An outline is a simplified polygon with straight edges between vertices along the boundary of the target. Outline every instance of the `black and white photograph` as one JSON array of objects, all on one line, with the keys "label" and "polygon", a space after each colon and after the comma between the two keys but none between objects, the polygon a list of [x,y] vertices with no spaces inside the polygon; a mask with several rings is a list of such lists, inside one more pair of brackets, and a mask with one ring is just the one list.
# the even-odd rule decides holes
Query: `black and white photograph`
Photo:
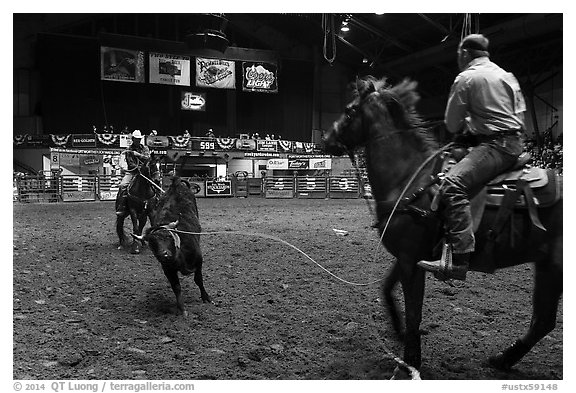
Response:
[{"label": "black and white photograph", "polygon": [[26,7],[12,10],[13,58],[13,141],[12,206],[11,265],[5,282],[6,315],[6,386],[13,391],[180,391],[300,389],[360,390],[417,389],[396,380],[436,381],[445,391],[466,389],[565,391],[570,375],[564,336],[563,246],[564,122],[564,24],[572,20],[557,7],[548,12],[518,12],[508,7],[478,13],[472,4],[402,11],[372,1],[364,6],[317,4],[318,11],[251,10],[219,13],[197,12],[181,3],[160,11],[143,5],[78,12],[72,8]]}]

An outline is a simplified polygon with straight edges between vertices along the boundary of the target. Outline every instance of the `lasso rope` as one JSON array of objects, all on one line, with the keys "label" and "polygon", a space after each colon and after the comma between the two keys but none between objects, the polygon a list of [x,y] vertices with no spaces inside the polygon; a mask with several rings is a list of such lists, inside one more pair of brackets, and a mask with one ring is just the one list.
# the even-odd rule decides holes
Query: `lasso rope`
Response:
[{"label": "lasso rope", "polygon": [[[399,204],[403,197],[419,174],[430,161],[445,151],[453,147],[454,143],[452,142],[439,149],[426,159],[415,171],[405,186],[397,199],[387,220],[379,240],[379,242],[375,251],[373,259],[375,261],[384,236],[392,217],[396,211]],[[362,189],[362,194],[366,193],[362,182],[360,172],[353,154],[350,154],[350,158],[356,171],[357,177]],[[376,222],[378,222],[377,214],[374,214],[373,210],[367,199],[366,199],[371,216],[375,216]]]},{"label": "lasso rope", "polygon": [[399,196],[387,220],[381,235],[378,247],[382,242],[382,240],[390,222],[392,217],[398,206],[401,200],[405,194],[416,178],[428,163],[433,159],[445,151],[451,148],[454,144],[452,141],[435,152],[430,156],[419,166],[411,177]]},{"label": "lasso rope", "polygon": [[[166,226],[161,228],[161,229],[180,234],[199,235],[215,235],[228,234],[248,236],[256,236],[279,242],[294,249],[303,255],[308,259],[334,278],[344,283],[355,286],[370,286],[383,280],[381,279],[366,283],[357,283],[346,280],[336,275],[317,262],[302,250],[288,242],[282,239],[272,235],[257,233],[234,231],[193,232],[173,229]],[[396,362],[401,367],[408,370],[412,380],[420,380],[420,373],[415,367],[411,366],[405,362],[399,357],[389,350],[386,344],[382,343],[383,350],[388,357]],[[380,337],[382,341],[386,342],[385,337]]]},{"label": "lasso rope", "polygon": [[146,180],[153,186],[160,191],[160,192],[165,193],[165,191],[153,181],[141,173],[138,174],[143,177]]},{"label": "lasso rope", "polygon": [[170,228],[161,228],[169,231],[181,234],[198,235],[217,235],[226,234],[248,236],[253,236],[265,238],[271,240],[276,241],[294,249],[303,255],[317,266],[337,280],[350,285],[357,286],[369,286],[384,280],[380,279],[366,283],[351,282],[336,275],[316,261],[305,252],[296,246],[278,237],[271,235],[260,233],[252,232],[230,231],[197,232],[184,231]]}]

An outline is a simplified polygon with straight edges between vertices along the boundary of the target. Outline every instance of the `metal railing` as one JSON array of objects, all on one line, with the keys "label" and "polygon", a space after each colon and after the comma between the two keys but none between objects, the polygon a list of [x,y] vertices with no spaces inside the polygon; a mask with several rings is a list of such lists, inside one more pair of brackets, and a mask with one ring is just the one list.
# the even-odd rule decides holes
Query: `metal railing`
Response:
[{"label": "metal railing", "polygon": [[[320,176],[316,177],[304,176],[270,176],[262,179],[256,178],[237,180],[195,179],[185,178],[201,187],[197,197],[222,196],[234,196],[238,197],[261,196],[268,198],[315,198],[319,199],[332,198],[359,198],[362,190],[369,191],[369,185],[364,179],[359,181],[357,177],[337,176]],[[115,200],[122,175],[61,175],[53,176],[37,175],[15,176],[13,183],[13,200],[25,203],[60,202],[81,201]],[[164,188],[169,187],[170,177],[166,176],[162,183]]]}]

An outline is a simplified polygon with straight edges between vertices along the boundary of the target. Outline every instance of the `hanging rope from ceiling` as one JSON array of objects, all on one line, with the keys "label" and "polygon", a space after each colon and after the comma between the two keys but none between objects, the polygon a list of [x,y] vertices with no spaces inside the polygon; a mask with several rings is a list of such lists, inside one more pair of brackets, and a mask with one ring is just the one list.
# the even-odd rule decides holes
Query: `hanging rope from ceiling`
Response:
[{"label": "hanging rope from ceiling", "polygon": [[[322,25],[324,37],[323,42],[323,54],[326,61],[331,65],[332,65],[336,57],[336,34],[334,28],[334,14],[322,14]],[[332,56],[328,57],[328,52],[330,52]],[[330,50],[329,50],[328,46],[331,46]]]},{"label": "hanging rope from ceiling", "polygon": [[479,33],[479,14],[477,14],[473,15],[469,13],[465,13],[463,21],[463,25],[461,35],[461,40],[468,35],[474,33]]}]

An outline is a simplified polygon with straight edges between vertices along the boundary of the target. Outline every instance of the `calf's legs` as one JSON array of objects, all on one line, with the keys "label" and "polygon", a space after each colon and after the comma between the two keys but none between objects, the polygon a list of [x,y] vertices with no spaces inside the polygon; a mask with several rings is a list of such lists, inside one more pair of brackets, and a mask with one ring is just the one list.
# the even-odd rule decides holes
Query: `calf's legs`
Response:
[{"label": "calf's legs", "polygon": [[167,269],[163,267],[164,272],[171,286],[176,298],[177,314],[184,314],[186,317],[188,314],[184,307],[184,303],[182,293],[180,282],[177,270]]}]

